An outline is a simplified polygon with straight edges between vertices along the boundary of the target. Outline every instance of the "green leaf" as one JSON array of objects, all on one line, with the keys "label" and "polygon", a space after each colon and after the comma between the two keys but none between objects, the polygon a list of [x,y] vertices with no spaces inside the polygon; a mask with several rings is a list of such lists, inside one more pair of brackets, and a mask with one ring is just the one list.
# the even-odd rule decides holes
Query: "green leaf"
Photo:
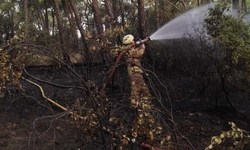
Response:
[{"label": "green leaf", "polygon": [[0,7],[2,11],[8,11],[14,7],[14,3],[12,2],[5,2],[0,6],[2,7]]}]

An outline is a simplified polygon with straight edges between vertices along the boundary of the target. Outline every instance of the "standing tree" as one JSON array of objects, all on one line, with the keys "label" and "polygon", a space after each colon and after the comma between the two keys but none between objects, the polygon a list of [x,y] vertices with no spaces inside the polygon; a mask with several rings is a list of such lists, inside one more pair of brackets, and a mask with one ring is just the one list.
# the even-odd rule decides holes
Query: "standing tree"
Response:
[{"label": "standing tree", "polygon": [[105,2],[105,8],[108,16],[107,21],[111,26],[113,24],[115,20],[114,21],[115,17],[114,19],[113,7],[111,6],[113,6],[110,0],[104,0]]},{"label": "standing tree", "polygon": [[125,18],[124,9],[123,0],[119,0],[119,5],[121,17],[121,22],[124,27],[125,24]]},{"label": "standing tree", "polygon": [[87,43],[85,39],[86,38],[88,37],[86,35],[85,37],[85,32],[83,27],[81,21],[78,10],[75,5],[73,1],[72,0],[68,0],[69,3],[71,7],[70,7],[74,13],[75,18],[77,26],[80,32],[82,41],[83,43],[85,52],[87,56],[87,60],[89,60],[89,51]]},{"label": "standing tree", "polygon": [[78,39],[77,30],[74,23],[73,19],[73,15],[72,17],[71,15],[70,11],[71,13],[70,4],[69,5],[68,1],[62,0],[62,2],[65,14],[68,19],[71,31],[74,38],[75,45],[74,43],[75,48],[79,49],[78,48]]},{"label": "standing tree", "polygon": [[29,21],[28,18],[28,0],[25,0],[24,3],[25,17],[25,38],[27,41],[28,35]]},{"label": "standing tree", "polygon": [[7,41],[14,37],[15,31],[15,26],[17,26],[19,25],[19,21],[17,21],[18,19],[14,17],[16,14],[16,10],[14,6],[14,2],[8,2],[10,1],[2,2],[2,1],[0,2],[1,6],[0,20],[1,22],[0,27],[1,31],[0,32],[1,36],[0,39],[4,39],[3,40],[2,42],[7,43]]},{"label": "standing tree", "polygon": [[104,33],[102,24],[101,20],[100,15],[99,5],[97,0],[92,0],[92,7],[94,15],[94,18],[97,30],[98,33],[100,38],[101,38],[101,41],[105,41]]},{"label": "standing tree", "polygon": [[113,12],[115,24],[117,24],[117,18],[118,14],[117,9],[118,0],[113,0],[113,6],[112,4],[113,9],[112,7],[113,11]]},{"label": "standing tree", "polygon": [[159,19],[159,13],[158,0],[155,0],[155,8],[156,20],[156,24],[158,30],[160,28]]},{"label": "standing tree", "polygon": [[[222,90],[226,95],[226,99],[228,103],[231,107],[235,109],[233,105],[230,100],[230,93],[237,87],[232,83],[243,81],[240,88],[244,88],[245,83],[249,84],[249,80],[250,56],[250,29],[248,24],[246,24],[240,20],[235,19],[233,16],[229,16],[224,13],[229,7],[225,4],[220,4],[215,6],[215,8],[211,9],[210,8],[209,17],[205,19],[206,24],[205,27],[207,28],[208,32],[213,38],[214,41],[222,48],[224,54],[220,58],[217,62],[219,66],[217,70],[219,76],[221,81]],[[233,88],[231,89],[229,88],[230,83]],[[222,63],[218,63],[220,60]],[[249,89],[247,86],[247,90]]]},{"label": "standing tree", "polygon": [[70,59],[65,59],[69,56],[66,55],[66,52],[64,46],[65,42],[64,38],[63,23],[62,18],[60,12],[61,12],[59,7],[58,0],[53,0],[54,4],[54,9],[56,16],[57,20],[57,24],[59,31],[59,37],[61,45],[62,51],[63,49],[64,57],[65,57],[64,59],[68,60]]},{"label": "standing tree", "polygon": [[233,0],[232,3],[232,7],[234,10],[238,10],[239,8],[239,0]]},{"label": "standing tree", "polygon": [[246,14],[247,10],[246,0],[242,0],[241,5],[241,10],[244,14],[245,12]]},{"label": "standing tree", "polygon": [[144,4],[144,0],[138,0],[138,11],[139,27],[139,32],[140,38],[144,38],[142,39],[146,38],[146,26],[145,19]]},{"label": "standing tree", "polygon": [[45,20],[45,30],[48,34],[49,32],[49,19],[48,8],[48,4],[47,0],[44,0],[44,8],[45,12],[44,16]]}]

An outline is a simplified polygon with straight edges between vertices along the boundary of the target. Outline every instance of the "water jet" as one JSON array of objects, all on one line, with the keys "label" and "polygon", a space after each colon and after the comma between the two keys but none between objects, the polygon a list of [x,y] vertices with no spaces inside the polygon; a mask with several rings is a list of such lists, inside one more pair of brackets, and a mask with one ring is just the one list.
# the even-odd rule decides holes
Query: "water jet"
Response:
[{"label": "water jet", "polygon": [[204,5],[197,8],[195,8],[177,17],[166,24],[150,36],[149,35],[150,40],[155,40],[172,39],[176,39],[180,38],[185,37],[185,34],[194,34],[196,30],[197,29],[201,29],[203,26],[204,19],[208,16],[209,8],[211,8],[215,6],[215,3],[209,3],[211,4]]}]

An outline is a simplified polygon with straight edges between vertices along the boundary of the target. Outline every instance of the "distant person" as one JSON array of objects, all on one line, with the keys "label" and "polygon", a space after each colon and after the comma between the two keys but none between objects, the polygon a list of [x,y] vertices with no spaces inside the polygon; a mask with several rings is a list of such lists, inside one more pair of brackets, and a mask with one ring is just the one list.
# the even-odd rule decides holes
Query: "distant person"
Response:
[{"label": "distant person", "polygon": [[134,107],[143,107],[141,106],[145,101],[149,101],[149,100],[151,97],[148,87],[145,82],[143,76],[143,72],[140,61],[145,51],[145,46],[146,45],[142,44],[137,47],[136,47],[133,35],[129,34],[123,37],[123,50],[125,50],[126,58],[127,63],[128,63],[127,67],[128,73],[130,79],[131,89],[131,98],[130,96],[131,101],[131,105]]}]

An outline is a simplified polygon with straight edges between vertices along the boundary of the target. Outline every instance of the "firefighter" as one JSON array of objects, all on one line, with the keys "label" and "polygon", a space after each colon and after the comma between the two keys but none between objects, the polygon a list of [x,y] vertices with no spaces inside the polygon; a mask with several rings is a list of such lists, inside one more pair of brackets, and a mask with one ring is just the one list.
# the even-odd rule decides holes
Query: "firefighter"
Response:
[{"label": "firefighter", "polygon": [[135,43],[133,35],[129,34],[123,37],[123,44],[126,48],[127,47],[125,52],[126,56],[128,74],[130,79],[131,89],[131,98],[130,96],[132,106],[137,108],[138,107],[142,107],[142,104],[146,102],[147,100],[150,104],[149,99],[151,96],[148,88],[143,77],[143,70],[140,61],[145,51],[145,46],[146,45],[142,44],[138,46],[135,46]]}]

